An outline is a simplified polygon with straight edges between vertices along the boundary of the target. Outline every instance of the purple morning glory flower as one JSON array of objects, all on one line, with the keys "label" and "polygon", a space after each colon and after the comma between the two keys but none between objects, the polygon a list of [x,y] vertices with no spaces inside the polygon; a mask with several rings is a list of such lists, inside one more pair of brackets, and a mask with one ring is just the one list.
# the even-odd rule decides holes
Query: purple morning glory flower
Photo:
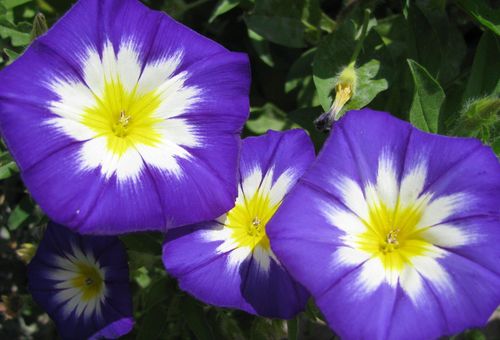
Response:
[{"label": "purple morning glory flower", "polygon": [[60,336],[64,339],[84,339],[117,338],[129,332],[133,328],[132,307],[132,299],[129,284],[129,275],[126,252],[122,244],[117,237],[109,236],[83,236],[72,232],[68,229],[54,223],[50,223],[34,257],[28,266],[29,289],[34,299],[49,315],[55,322]]},{"label": "purple morning glory flower", "polygon": [[292,130],[285,132],[269,132],[264,136],[246,138],[243,142],[240,164],[240,182],[238,196],[234,207],[216,220],[187,228],[180,228],[169,231],[163,249],[163,261],[168,272],[179,279],[180,287],[204,302],[219,306],[241,309],[251,313],[269,317],[290,318],[303,309],[309,295],[304,288],[294,281],[271,250],[266,232],[266,228],[273,223],[271,219],[286,195],[313,160],[315,155],[312,143],[303,130]]},{"label": "purple morning glory flower", "polygon": [[24,182],[35,199],[52,219],[82,233],[99,234],[116,234],[141,230],[160,230],[214,218],[225,212],[233,205],[237,192],[237,159],[239,144],[239,133],[248,115],[249,65],[245,54],[233,53],[175,21],[163,13],[150,10],[135,0],[80,0],[48,33],[36,40],[18,60],[0,73],[0,126],[3,136],[20,168]]},{"label": "purple morning glory flower", "polygon": [[293,276],[310,291],[334,331],[346,339],[429,339],[458,332],[468,327],[483,325],[500,302],[500,164],[490,148],[473,139],[443,137],[422,132],[384,112],[363,110],[350,112],[337,123],[316,161],[287,197],[267,230],[273,250]]}]

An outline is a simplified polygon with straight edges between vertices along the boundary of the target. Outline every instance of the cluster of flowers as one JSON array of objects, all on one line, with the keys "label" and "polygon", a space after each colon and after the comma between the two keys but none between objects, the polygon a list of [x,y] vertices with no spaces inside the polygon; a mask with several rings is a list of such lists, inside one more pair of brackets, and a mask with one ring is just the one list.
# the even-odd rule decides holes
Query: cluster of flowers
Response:
[{"label": "cluster of flowers", "polygon": [[30,292],[56,323],[62,338],[117,338],[133,328],[132,308],[126,252],[116,235],[147,230],[167,232],[162,254],[166,270],[178,279],[181,288],[205,302],[219,306],[236,308],[267,317],[291,318],[304,308],[310,293],[335,332],[346,338],[428,339],[483,324],[500,302],[500,164],[491,150],[476,140],[426,134],[386,113],[367,110],[348,112],[335,126],[317,159],[309,136],[302,130],[272,132],[240,141],[239,133],[248,115],[249,67],[246,55],[229,51],[160,13],[148,9],[135,0],[80,0],[49,32],[32,43],[25,54],[0,73],[0,125],[3,136],[20,169],[24,182],[34,198],[52,220],[28,268]]}]

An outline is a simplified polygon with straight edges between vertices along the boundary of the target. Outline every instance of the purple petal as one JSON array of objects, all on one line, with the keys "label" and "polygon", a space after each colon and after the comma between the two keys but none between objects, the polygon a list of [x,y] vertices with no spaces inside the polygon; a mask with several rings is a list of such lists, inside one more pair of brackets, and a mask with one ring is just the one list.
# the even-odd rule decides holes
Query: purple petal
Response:
[{"label": "purple petal", "polygon": [[[63,339],[116,338],[130,332],[133,326],[132,309],[132,299],[129,284],[129,276],[126,253],[124,247],[116,237],[102,236],[83,236],[73,233],[68,229],[56,224],[50,223],[34,257],[28,267],[29,289],[35,301],[46,311],[56,324],[59,334]],[[83,280],[87,286],[100,283],[89,298],[83,298],[87,288],[81,286],[74,280]],[[82,265],[95,270],[101,273],[102,281],[82,270]]]},{"label": "purple petal", "polygon": [[44,35],[35,41],[19,59],[0,73],[0,130],[21,171],[22,178],[35,199],[52,220],[85,234],[116,234],[144,230],[161,230],[212,219],[225,212],[233,205],[237,192],[237,160],[240,141],[239,134],[249,112],[248,98],[250,73],[247,55],[232,52],[175,21],[164,13],[152,11],[136,0],[81,0]]},{"label": "purple petal", "polygon": [[[225,224],[224,215],[216,221],[176,229],[169,231],[163,248],[163,262],[168,272],[179,279],[180,287],[204,302],[224,307],[237,308],[251,313],[269,317],[290,318],[302,310],[308,298],[308,294],[303,287],[295,282],[266,245],[267,236],[255,245],[241,243],[233,233],[234,226]],[[315,157],[312,143],[304,132],[299,129],[280,133],[271,131],[261,137],[250,137],[243,141],[240,164],[240,192],[236,202],[237,206],[248,203],[257,192],[269,197],[268,205],[278,207],[282,199],[304,172]],[[265,214],[254,217],[259,221],[266,219],[263,223],[273,223],[272,217]],[[246,224],[243,228],[253,228]],[[241,237],[245,238],[244,231]]]},{"label": "purple petal", "polygon": [[498,249],[500,220],[500,164],[491,149],[472,139],[446,137],[424,133],[382,112],[363,110],[350,112],[336,125],[317,159],[288,196],[267,228],[272,248],[291,275],[310,291],[334,331],[344,338],[422,339],[454,334],[464,329],[483,325],[500,302],[500,293],[497,288],[500,278],[500,254]]}]

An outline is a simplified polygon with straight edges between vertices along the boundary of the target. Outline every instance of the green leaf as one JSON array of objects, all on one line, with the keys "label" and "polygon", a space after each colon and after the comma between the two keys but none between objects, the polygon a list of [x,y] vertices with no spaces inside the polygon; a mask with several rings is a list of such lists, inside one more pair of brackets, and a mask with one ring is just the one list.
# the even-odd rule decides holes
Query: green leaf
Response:
[{"label": "green leaf", "polygon": [[160,277],[148,287],[147,291],[144,297],[144,306],[148,309],[153,308],[156,304],[163,303],[169,296],[170,292],[168,292],[167,285],[168,279],[165,277]]},{"label": "green leaf", "polygon": [[500,94],[500,42],[498,37],[489,32],[484,32],[480,40],[476,52],[464,95],[464,102],[475,97],[478,97],[491,94]]},{"label": "green leaf", "polygon": [[139,286],[144,289],[145,288],[149,286],[151,282],[151,278],[148,271],[145,267],[142,267],[131,273],[133,274],[132,275]]},{"label": "green leaf", "polygon": [[269,44],[267,40],[263,37],[254,31],[248,28],[248,35],[251,41],[252,45],[256,51],[261,61],[262,61],[270,67],[274,67],[274,62],[269,48]]},{"label": "green leaf", "polygon": [[351,99],[344,107],[343,111],[347,111],[364,107],[370,103],[378,94],[388,88],[388,81],[378,75],[381,73],[381,63],[377,60],[371,60],[360,67],[356,69],[357,81],[356,91]]},{"label": "green leaf", "polygon": [[155,255],[148,253],[138,251],[128,250],[130,265],[130,269],[133,270],[142,269],[140,268],[153,269],[159,262],[161,263],[161,255]]},{"label": "green leaf", "polygon": [[298,108],[307,107],[314,107],[320,105],[319,98],[314,84],[313,75],[313,70],[312,65],[316,51],[316,47],[303,53],[292,65],[287,75],[285,86],[285,92],[290,93],[296,90],[297,104]]},{"label": "green leaf", "polygon": [[30,201],[26,196],[15,207],[10,214],[8,219],[7,224],[10,230],[15,230],[25,222],[30,216],[30,210],[31,212],[33,207]]},{"label": "green leaf", "polygon": [[240,1],[238,0],[220,0],[217,5],[208,22],[211,23],[219,16],[228,12],[239,5]]},{"label": "green leaf", "polygon": [[468,330],[464,332],[462,337],[461,338],[465,340],[485,340],[487,339],[484,333],[479,329],[471,329],[473,330]]},{"label": "green leaf", "polygon": [[31,41],[31,37],[30,33],[25,32],[24,32],[28,27],[28,32],[29,32],[31,26],[25,23],[21,23],[17,26],[6,20],[2,19],[0,22],[0,37],[4,39],[10,38],[11,42],[14,47],[20,46],[24,46],[28,45]]},{"label": "green leaf", "polygon": [[500,137],[499,137],[491,144],[492,148],[499,158],[500,156]]},{"label": "green leaf", "polygon": [[292,121],[288,119],[286,114],[281,110],[272,104],[268,103],[263,106],[259,108],[252,108],[250,118],[245,125],[248,129],[256,134],[261,134],[266,133],[270,129],[280,131],[288,129],[300,127]]},{"label": "green leaf", "polygon": [[287,76],[287,80],[285,84],[285,92],[290,92],[300,86],[306,77],[312,76],[312,66],[316,50],[315,48],[314,48],[307,51],[300,56],[291,66]]},{"label": "green leaf", "polygon": [[300,48],[305,46],[305,39],[306,23],[310,20],[320,20],[320,14],[319,7],[315,10],[311,0],[291,0],[287,1],[279,0],[256,0],[254,11],[244,17],[247,27],[271,42],[285,46],[295,48]]},{"label": "green leaf", "polygon": [[121,239],[124,243],[127,249],[139,252],[156,255],[161,255],[162,250],[161,245],[163,237],[160,233],[147,232],[149,233],[137,233],[121,236]]},{"label": "green leaf", "polygon": [[189,328],[195,335],[198,340],[209,340],[213,339],[212,331],[205,317],[202,305],[198,302],[191,298],[186,296],[183,300],[180,307],[183,315],[186,321]]},{"label": "green leaf", "polygon": [[158,339],[163,332],[167,325],[167,317],[168,309],[166,305],[162,304],[158,304],[146,312],[142,319],[138,328],[139,330],[137,335],[136,340],[145,340]]},{"label": "green leaf", "polygon": [[11,9],[18,6],[31,2],[33,0],[2,0],[2,2],[3,6],[7,9]]},{"label": "green leaf", "polygon": [[406,23],[403,16],[401,14],[392,16],[379,20],[378,25],[375,26],[374,29],[379,35],[390,54],[393,60],[397,60],[400,56],[406,52],[406,38],[405,33],[406,27]]},{"label": "green leaf", "polygon": [[286,338],[286,335],[284,327],[284,320],[275,319],[255,318],[251,326],[250,333],[250,340],[275,339],[281,339]]},{"label": "green leaf", "polygon": [[445,12],[437,11],[433,7],[425,6],[425,2],[411,2],[408,15],[408,19],[403,29],[406,32],[407,58],[413,59],[426,69],[432,76],[444,84],[455,79],[459,72],[465,55],[466,47],[464,40],[461,33],[456,26],[448,18]]},{"label": "green leaf", "polygon": [[480,24],[484,27],[490,30],[496,34],[500,36],[500,9],[492,9],[485,0],[457,0],[457,4],[470,15]]},{"label": "green leaf", "polygon": [[421,130],[434,133],[438,132],[439,113],[445,98],[444,92],[438,82],[431,76],[427,70],[413,60],[409,59],[407,60],[414,82],[414,94],[409,114],[410,122],[415,126]]},{"label": "green leaf", "polygon": [[19,172],[19,170],[15,162],[13,161],[11,161],[6,164],[1,165],[0,168],[0,180],[6,179],[11,177]]},{"label": "green leaf", "polygon": [[329,17],[329,16],[324,13],[321,13],[321,16],[319,24],[320,28],[325,31],[329,33],[332,33],[337,26],[336,22]]},{"label": "green leaf", "polygon": [[8,56],[9,60],[8,59],[8,64],[10,64],[18,58],[20,54],[14,51],[7,48],[4,48],[4,53]]},{"label": "green leaf", "polygon": [[301,48],[305,46],[304,37],[304,26],[300,19],[263,15],[249,15],[245,17],[245,21],[249,29],[268,39],[271,42],[285,46],[295,48]]}]

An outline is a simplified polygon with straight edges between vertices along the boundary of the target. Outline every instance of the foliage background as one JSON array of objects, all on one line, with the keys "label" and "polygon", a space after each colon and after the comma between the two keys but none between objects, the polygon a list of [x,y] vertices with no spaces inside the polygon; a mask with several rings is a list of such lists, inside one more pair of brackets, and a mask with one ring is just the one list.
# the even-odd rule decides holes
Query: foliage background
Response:
[{"label": "foliage background", "polygon": [[[388,111],[424,130],[449,135],[471,136],[480,138],[500,155],[500,7],[485,0],[432,0],[424,1],[396,0],[347,1],[335,0],[143,0],[149,7],[164,11],[196,31],[217,41],[229,49],[248,53],[252,64],[251,116],[244,129],[244,136],[264,133],[269,128],[279,130],[300,127],[309,131],[318,151],[327,135],[314,129],[313,120],[330,107],[337,75],[352,60],[355,50],[360,50],[356,60],[358,80],[355,95],[347,104],[345,110],[369,106],[374,109]],[[162,235],[153,233],[122,236],[129,253],[131,280],[133,286],[136,327],[126,339],[282,339],[334,339],[335,335],[326,325],[320,313],[311,301],[306,311],[293,320],[287,321],[258,318],[239,311],[222,309],[204,305],[179,290],[175,280],[166,275],[160,260]],[[32,200],[21,182],[16,166],[2,142],[0,149],[0,296],[0,339],[52,339],[56,337],[55,329],[46,314],[35,305],[26,289],[25,265],[16,253],[23,243],[38,243],[47,219]],[[45,15],[49,27],[71,7],[72,0],[0,0],[0,68],[9,65],[43,29],[43,21],[35,20],[37,12]],[[500,339],[500,316],[496,316],[484,329],[470,330],[453,338],[459,339]],[[366,39],[360,39],[363,21],[367,29]],[[367,8],[370,14],[364,22]]]}]

